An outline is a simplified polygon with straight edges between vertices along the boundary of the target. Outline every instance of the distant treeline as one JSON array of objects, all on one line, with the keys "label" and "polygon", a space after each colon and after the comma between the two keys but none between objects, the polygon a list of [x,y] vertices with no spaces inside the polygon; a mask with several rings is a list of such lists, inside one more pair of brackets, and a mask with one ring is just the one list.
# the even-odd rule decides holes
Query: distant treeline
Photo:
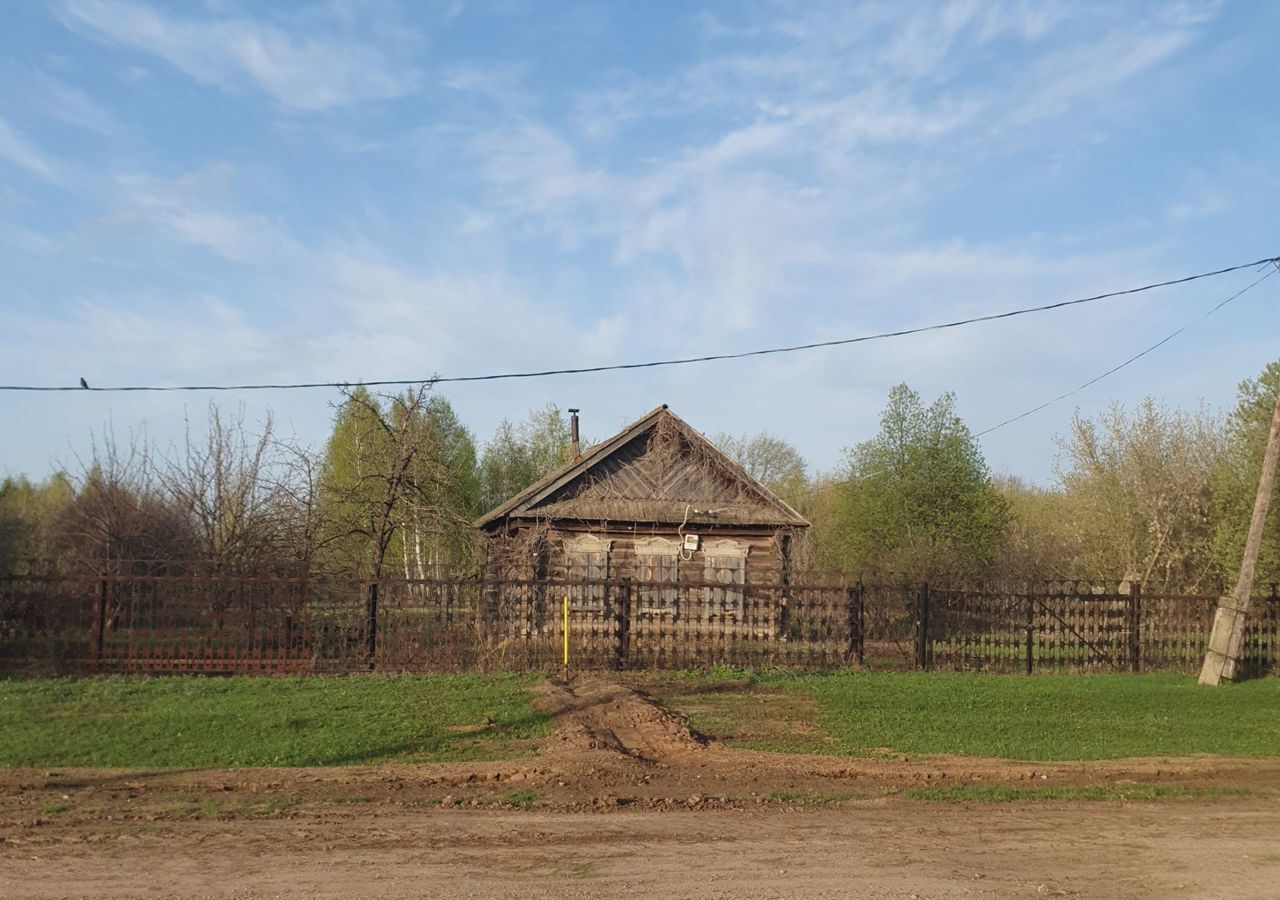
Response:
[{"label": "distant treeline", "polygon": [[[444,397],[425,384],[400,394],[379,394],[355,387],[336,406],[331,435],[321,449],[278,435],[271,421],[252,424],[211,404],[206,427],[188,427],[186,441],[165,451],[141,435],[95,434],[86,457],[40,483],[12,477],[0,484],[0,569],[12,570],[36,559],[65,568],[109,569],[140,560],[159,567],[192,562],[225,573],[355,574],[420,576],[479,565],[483,549],[470,521],[570,459],[570,424],[555,405],[533,410],[522,423],[504,422],[481,448]],[[870,579],[1132,579],[1182,592],[1216,592],[1234,576],[1250,514],[1280,371],[1280,360],[1240,385],[1237,403],[1228,414],[1166,408],[1149,399],[1132,409],[1116,406],[1094,419],[1075,416],[1068,434],[1059,437],[1055,485],[1042,487],[991,474],[971,433],[955,412],[955,397],[948,392],[929,404],[904,384],[890,391],[877,435],[848,449],[836,473],[814,475],[793,445],[767,433],[715,436],[717,445],[814,523],[802,561],[812,569]],[[1260,584],[1280,580],[1280,516],[1272,511],[1258,575]]]}]

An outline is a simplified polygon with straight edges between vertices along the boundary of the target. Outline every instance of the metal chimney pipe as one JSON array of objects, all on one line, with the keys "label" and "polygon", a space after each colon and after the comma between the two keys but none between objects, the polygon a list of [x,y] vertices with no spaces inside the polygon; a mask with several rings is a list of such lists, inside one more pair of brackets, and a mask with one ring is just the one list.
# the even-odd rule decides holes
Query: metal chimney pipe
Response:
[{"label": "metal chimney pipe", "polygon": [[571,415],[571,443],[573,458],[577,459],[580,455],[579,409],[572,408],[568,410]]}]

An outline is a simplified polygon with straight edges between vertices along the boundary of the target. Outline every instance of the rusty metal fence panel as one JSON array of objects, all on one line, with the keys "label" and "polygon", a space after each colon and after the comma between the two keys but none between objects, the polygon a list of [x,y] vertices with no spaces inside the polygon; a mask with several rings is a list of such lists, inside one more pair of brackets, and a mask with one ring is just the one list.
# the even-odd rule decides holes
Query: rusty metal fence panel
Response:
[{"label": "rusty metal fence panel", "polygon": [[[423,580],[262,577],[219,575],[61,575],[42,573],[0,577],[0,671],[286,674],[371,671],[549,671],[562,667],[566,646],[571,667],[585,669],[692,669],[717,665],[817,669],[856,667],[1006,672],[1197,671],[1217,598],[1142,591],[1141,587],[1060,582],[1017,588],[961,589],[926,585],[798,584],[749,585],[697,580],[643,584],[625,580],[496,580],[474,577],[441,577]],[[1260,598],[1245,638],[1245,673],[1272,674],[1280,661],[1280,597]]]},{"label": "rusty metal fence panel", "polygon": [[[1193,673],[1200,670],[1218,597],[1147,592],[1137,583],[1102,585],[1066,581],[1013,589],[928,589],[923,647],[917,646],[922,668],[1007,672],[1126,672],[1159,671]],[[1246,633],[1242,663],[1245,673],[1256,675],[1275,673],[1280,665],[1280,599],[1273,588],[1269,596],[1256,599]]]}]

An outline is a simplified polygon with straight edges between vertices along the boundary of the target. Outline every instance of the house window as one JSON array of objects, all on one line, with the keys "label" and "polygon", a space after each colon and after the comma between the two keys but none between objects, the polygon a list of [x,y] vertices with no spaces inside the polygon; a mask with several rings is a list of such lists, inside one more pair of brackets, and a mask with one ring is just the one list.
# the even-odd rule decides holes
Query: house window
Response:
[{"label": "house window", "polygon": [[609,576],[609,557],[612,541],[586,535],[565,541],[566,565],[566,576],[572,582],[586,582],[569,584],[567,592],[572,606],[578,609],[603,610],[607,587],[605,583]]},{"label": "house window", "polygon": [[743,611],[746,561],[750,547],[737,541],[727,540],[706,541],[703,546],[704,564],[704,603],[707,617],[740,618]]},{"label": "house window", "polygon": [[639,611],[647,613],[672,614],[676,613],[678,590],[678,546],[677,541],[655,537],[635,542]]}]

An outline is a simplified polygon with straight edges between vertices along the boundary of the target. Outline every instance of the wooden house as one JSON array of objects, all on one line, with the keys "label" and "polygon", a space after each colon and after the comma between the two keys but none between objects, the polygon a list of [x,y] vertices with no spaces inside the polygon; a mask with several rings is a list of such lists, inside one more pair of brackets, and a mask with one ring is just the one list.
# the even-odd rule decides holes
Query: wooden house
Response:
[{"label": "wooden house", "polygon": [[[477,520],[476,525],[487,535],[489,574],[502,579],[616,581],[634,584],[640,612],[678,614],[678,605],[691,606],[691,592],[680,585],[718,585],[713,596],[711,588],[696,588],[705,606],[701,613],[731,619],[741,614],[744,584],[782,588],[791,580],[793,551],[810,524],[797,512],[747,473],[663,404]],[[576,607],[603,604],[607,587],[588,583],[570,590]]]}]

